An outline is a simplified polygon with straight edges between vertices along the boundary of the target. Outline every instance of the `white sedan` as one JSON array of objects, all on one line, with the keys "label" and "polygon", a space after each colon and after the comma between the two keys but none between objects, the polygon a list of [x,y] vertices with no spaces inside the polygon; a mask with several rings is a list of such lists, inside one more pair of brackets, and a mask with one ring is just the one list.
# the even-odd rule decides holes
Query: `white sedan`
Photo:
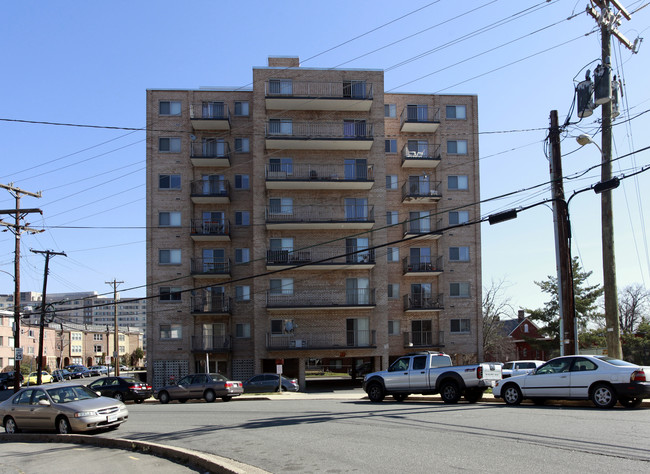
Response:
[{"label": "white sedan", "polygon": [[531,399],[536,403],[542,403],[548,399],[558,399],[591,400],[598,408],[611,408],[618,402],[625,407],[632,408],[640,406],[644,398],[650,398],[650,382],[647,377],[650,373],[650,367],[643,367],[627,362],[605,356],[578,355],[554,358],[529,374],[512,377],[499,381],[493,389],[493,395],[498,398],[503,398],[508,405],[519,405],[523,399]]}]

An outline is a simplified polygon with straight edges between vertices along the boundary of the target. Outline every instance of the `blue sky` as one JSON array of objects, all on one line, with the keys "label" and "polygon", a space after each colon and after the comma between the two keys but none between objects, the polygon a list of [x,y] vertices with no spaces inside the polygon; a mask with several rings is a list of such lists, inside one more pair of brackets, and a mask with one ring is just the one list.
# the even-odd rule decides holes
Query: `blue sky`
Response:
[{"label": "blue sky", "polygon": [[[140,128],[145,126],[145,89],[214,86],[250,86],[253,66],[265,66],[269,55],[298,55],[305,67],[384,68],[386,91],[479,95],[481,194],[482,200],[549,181],[544,145],[551,110],[558,110],[562,123],[572,106],[574,78],[582,79],[586,68],[593,70],[600,58],[600,38],[593,19],[585,13],[586,0],[535,1],[507,0],[460,2],[450,0],[397,2],[380,0],[351,2],[172,1],[6,2],[0,3],[0,40],[3,44],[0,119]],[[68,255],[52,258],[47,293],[78,291],[111,292],[106,280],[122,280],[123,297],[145,294],[145,132],[25,123],[4,120],[0,122],[0,182],[33,192],[42,190],[42,199],[23,197],[21,207],[43,209],[43,216],[29,215],[31,227],[46,226],[46,233],[22,236],[21,290],[41,291],[44,259],[28,249],[63,251]],[[539,206],[521,213],[516,220],[482,228],[483,287],[493,280],[507,280],[507,294],[515,307],[540,307],[547,298],[534,283],[556,273],[552,215],[549,207]],[[650,287],[650,260],[646,235],[650,214],[650,172],[624,180],[613,196],[618,287],[636,282]],[[650,112],[648,43],[636,55],[612,42],[614,72],[625,81],[623,108],[614,128],[614,155],[619,157],[649,146]],[[573,252],[592,275],[589,284],[602,283],[599,195],[584,192],[571,201]],[[577,175],[600,162],[599,150],[591,144],[579,150],[574,137],[587,132],[599,143],[598,111],[592,116],[568,127],[563,135],[562,150],[566,195],[600,181],[598,169]],[[548,185],[481,205],[483,215],[537,202],[550,197]],[[13,234],[0,233],[0,293],[13,293]],[[621,23],[620,31],[630,39],[649,34],[650,8],[645,8]],[[614,174],[630,174],[650,162],[649,151],[615,161]],[[14,208],[14,199],[0,188],[0,209]],[[638,9],[645,1],[624,1],[629,12]]]}]

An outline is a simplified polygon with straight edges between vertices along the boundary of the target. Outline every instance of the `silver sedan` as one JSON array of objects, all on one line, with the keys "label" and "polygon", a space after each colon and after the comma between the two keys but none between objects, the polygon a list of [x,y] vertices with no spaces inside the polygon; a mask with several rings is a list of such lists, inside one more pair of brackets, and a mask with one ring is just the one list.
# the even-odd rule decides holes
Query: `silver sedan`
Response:
[{"label": "silver sedan", "polygon": [[15,433],[25,430],[55,430],[61,434],[69,434],[76,431],[90,431],[104,429],[116,428],[128,419],[128,410],[124,404],[114,399],[100,396],[85,386],[57,383],[46,388],[41,386],[24,388],[2,403],[0,403],[0,421],[7,433]]}]

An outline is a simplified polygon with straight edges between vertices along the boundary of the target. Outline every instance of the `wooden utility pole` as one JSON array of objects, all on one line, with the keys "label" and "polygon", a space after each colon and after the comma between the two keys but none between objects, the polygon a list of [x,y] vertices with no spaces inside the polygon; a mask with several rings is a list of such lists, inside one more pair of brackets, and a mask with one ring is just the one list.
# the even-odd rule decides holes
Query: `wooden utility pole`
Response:
[{"label": "wooden utility pole", "polygon": [[553,204],[554,225],[556,244],[556,257],[558,298],[560,313],[560,329],[559,334],[561,355],[576,355],[575,310],[575,306],[571,254],[569,246],[569,225],[567,204],[564,196],[561,158],[560,133],[557,110],[552,110],[550,116],[549,140],[551,147],[550,170]]},{"label": "wooden utility pole", "polygon": [[[34,193],[15,188],[11,182],[8,186],[0,184],[0,187],[8,190],[14,197],[16,202],[15,209],[4,210],[0,210],[0,214],[10,214],[14,215],[14,222],[13,224],[0,220],[0,225],[4,225],[15,235],[14,280],[15,285],[14,298],[14,348],[20,348],[20,253],[21,233],[24,231],[32,233],[42,232],[42,230],[38,230],[27,227],[29,224],[21,227],[20,222],[27,214],[34,213],[42,214],[41,209],[20,209],[20,200],[22,195],[40,198],[42,192]],[[15,381],[14,386],[14,393],[20,389],[20,361],[16,357],[14,360]]]},{"label": "wooden utility pole", "polygon": [[[113,286],[114,298],[113,306],[114,308],[114,357],[113,357],[115,368],[115,376],[120,376],[119,357],[119,343],[118,318],[117,295],[117,285],[125,282],[121,281],[117,282],[115,278],[112,282],[104,282]],[[108,345],[108,339],[107,341],[107,347]]]},{"label": "wooden utility pole", "polygon": [[46,309],[47,305],[46,301],[47,279],[49,271],[49,260],[51,255],[59,255],[68,256],[63,252],[56,252],[48,250],[46,251],[40,251],[29,249],[34,253],[46,255],[44,274],[43,290],[42,294],[41,311],[39,326],[39,344],[37,366],[37,383],[39,386],[42,382],[43,358],[44,322],[45,324]]},{"label": "wooden utility pole", "polygon": [[[611,190],[607,190],[601,193],[602,249],[606,331],[606,336],[608,355],[614,358],[623,359],[620,337],[619,314],[616,275],[614,240],[613,211]],[[587,13],[597,21],[601,30],[601,61],[604,68],[611,69],[611,36],[613,35],[626,47],[634,52],[636,43],[632,44],[617,29],[621,16],[628,20],[632,19],[630,15],[622,5],[616,0],[596,0],[596,4],[600,9],[600,14],[592,7],[587,7]],[[608,100],[602,104],[601,183],[611,179],[611,163],[612,135],[611,131],[612,113],[612,100]],[[610,9],[611,4],[619,12],[615,15]]]}]

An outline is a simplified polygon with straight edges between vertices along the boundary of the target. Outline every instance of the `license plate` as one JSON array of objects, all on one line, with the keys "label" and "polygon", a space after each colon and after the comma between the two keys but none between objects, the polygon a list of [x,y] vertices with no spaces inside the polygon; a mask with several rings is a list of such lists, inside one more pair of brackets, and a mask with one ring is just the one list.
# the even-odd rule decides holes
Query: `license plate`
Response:
[{"label": "license plate", "polygon": [[117,415],[110,415],[108,416],[107,417],[107,422],[112,422],[117,421],[118,418]]}]

